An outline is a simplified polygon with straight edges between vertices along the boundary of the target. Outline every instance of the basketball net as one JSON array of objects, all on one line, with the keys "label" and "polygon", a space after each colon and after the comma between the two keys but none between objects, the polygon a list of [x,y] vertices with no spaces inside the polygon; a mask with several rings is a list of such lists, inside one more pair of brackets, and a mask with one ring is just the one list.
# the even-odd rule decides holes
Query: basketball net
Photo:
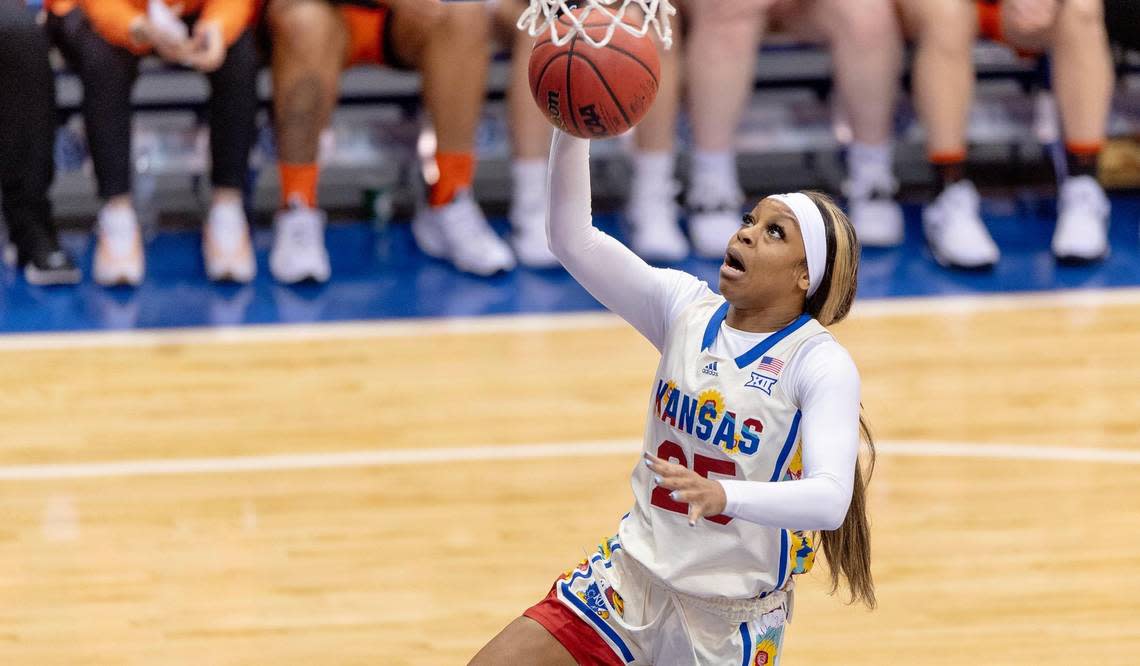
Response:
[{"label": "basketball net", "polygon": [[[666,48],[672,48],[672,33],[669,18],[677,13],[670,0],[529,0],[530,6],[521,14],[516,27],[535,37],[548,30],[554,45],[563,45],[577,35],[595,47],[601,47],[611,40],[616,29],[622,29],[638,37],[644,37],[652,27]],[[601,38],[594,38],[583,26],[590,24],[592,18],[596,27],[599,20],[610,22]],[[583,9],[579,15],[572,14],[571,9]],[[559,17],[564,15],[567,21],[558,21]],[[627,17],[631,19],[632,23],[624,22]]]}]

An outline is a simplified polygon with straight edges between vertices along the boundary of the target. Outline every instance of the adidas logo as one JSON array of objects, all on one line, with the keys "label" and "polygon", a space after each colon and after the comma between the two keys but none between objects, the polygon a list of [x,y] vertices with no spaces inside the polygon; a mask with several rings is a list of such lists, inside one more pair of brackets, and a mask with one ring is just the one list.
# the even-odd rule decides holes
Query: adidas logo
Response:
[{"label": "adidas logo", "polygon": [[708,375],[714,376],[718,376],[717,362],[713,361],[707,365],[702,369],[702,373]]}]

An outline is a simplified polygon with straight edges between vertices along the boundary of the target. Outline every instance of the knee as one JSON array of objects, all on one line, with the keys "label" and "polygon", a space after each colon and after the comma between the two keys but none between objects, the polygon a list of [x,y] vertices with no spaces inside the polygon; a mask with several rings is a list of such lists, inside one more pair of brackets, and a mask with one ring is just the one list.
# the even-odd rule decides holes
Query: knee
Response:
[{"label": "knee", "polygon": [[430,18],[437,26],[442,26],[450,35],[468,42],[484,42],[489,38],[490,26],[485,7],[480,3],[450,2],[452,3],[441,3],[441,11]]},{"label": "knee", "polygon": [[401,29],[394,34],[403,40],[397,47],[405,59],[412,63],[423,64],[424,50],[430,45],[436,46],[443,45],[447,52],[455,54],[467,65],[485,64],[490,48],[490,22],[482,2],[449,2],[445,3],[432,3],[419,8],[415,13],[397,14],[398,9],[392,8],[397,20],[403,20]]},{"label": "knee", "polygon": [[279,49],[289,52],[303,54],[313,54],[327,51],[331,46],[344,40],[343,29],[335,10],[329,3],[313,0],[270,0],[266,13],[266,18],[275,51]]}]

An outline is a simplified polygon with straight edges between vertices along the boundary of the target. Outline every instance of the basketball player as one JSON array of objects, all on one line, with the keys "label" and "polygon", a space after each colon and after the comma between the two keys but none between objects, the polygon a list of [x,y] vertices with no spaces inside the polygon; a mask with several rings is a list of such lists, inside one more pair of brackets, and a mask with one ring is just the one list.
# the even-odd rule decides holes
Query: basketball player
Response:
[{"label": "basketball player", "polygon": [[554,254],[584,287],[648,338],[662,353],[650,398],[643,456],[632,473],[634,507],[598,552],[556,580],[548,596],[510,624],[474,657],[473,664],[774,664],[778,658],[784,627],[790,616],[795,576],[810,570],[820,538],[836,585],[842,572],[856,597],[874,606],[864,499],[865,480],[858,463],[860,433],[859,374],[848,353],[823,327],[846,317],[855,296],[859,249],[852,226],[832,201],[816,193],[779,194],[760,201],[730,237],[720,273],[720,297],[695,277],[679,271],[652,268],[591,224],[588,142],[558,132],[551,149],[549,237]]},{"label": "basketball player", "polygon": [[280,282],[291,283],[307,279],[327,281],[330,269],[323,238],[324,215],[317,207],[317,152],[320,133],[328,123],[336,101],[341,69],[355,64],[368,63],[417,69],[423,77],[423,98],[437,134],[439,179],[430,185],[427,203],[412,222],[417,245],[428,255],[448,260],[461,270],[483,276],[513,269],[516,261],[509,247],[489,226],[470,192],[475,167],[474,144],[483,99],[488,56],[488,27],[483,2],[443,2],[435,0],[270,0],[266,13],[273,49],[274,104],[283,206],[275,218],[275,238],[269,267]]},{"label": "basketball player", "polygon": [[841,107],[851,127],[853,138],[846,155],[847,179],[843,187],[852,221],[864,246],[892,246],[903,242],[902,212],[894,198],[898,186],[892,171],[892,123],[901,64],[902,40],[891,0],[692,0],[685,3],[690,27],[686,47],[687,103],[694,141],[690,179],[686,196],[690,234],[696,254],[716,258],[723,251],[723,241],[738,224],[742,195],[736,171],[734,139],[746,103],[751,94],[758,46],[766,30],[776,28],[801,40],[828,43],[832,55],[835,83]]},{"label": "basketball player", "polygon": [[[665,49],[659,42],[660,71],[658,92],[650,111],[637,126],[633,139],[632,179],[626,213],[631,248],[646,261],[671,262],[686,258],[690,247],[679,225],[680,210],[676,202],[678,185],[675,179],[675,144],[680,91],[681,22],[679,14],[672,18],[673,48]],[[495,9],[497,26],[512,50],[511,78],[507,98],[509,126],[512,149],[512,200],[509,216],[513,230],[512,243],[519,261],[529,267],[557,266],[557,260],[548,250],[545,232],[547,152],[550,144],[551,126],[537,109],[529,88],[528,65],[535,38],[516,28],[516,22],[527,4],[521,0],[495,0],[492,4]],[[656,33],[650,30],[651,37],[657,42]],[[631,14],[637,9],[632,5],[629,10]]]},{"label": "basketball player", "polygon": [[1000,259],[1000,253],[981,219],[979,194],[965,174],[966,126],[974,85],[972,46],[979,33],[1030,53],[1052,49],[1054,91],[1059,105],[1066,150],[1068,176],[1060,183],[1057,223],[1051,246],[1055,256],[1062,260],[1096,261],[1108,253],[1107,234],[1110,204],[1095,176],[1098,158],[1105,140],[1114,77],[1100,0],[1006,0],[999,2],[968,2],[964,0],[898,0],[907,33],[918,43],[914,65],[914,93],[917,110],[926,130],[928,155],[940,181],[940,193],[923,212],[924,231],[935,258],[943,265],[971,269],[990,267]]}]

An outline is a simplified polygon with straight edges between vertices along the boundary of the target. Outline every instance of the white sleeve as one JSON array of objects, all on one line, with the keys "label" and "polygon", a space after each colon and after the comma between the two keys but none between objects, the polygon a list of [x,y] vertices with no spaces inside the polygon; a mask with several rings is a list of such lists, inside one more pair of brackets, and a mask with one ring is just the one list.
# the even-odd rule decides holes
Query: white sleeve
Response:
[{"label": "white sleeve", "polygon": [[681,271],[651,267],[618,241],[592,225],[589,162],[589,141],[555,131],[551,148],[548,177],[549,195],[547,230],[550,249],[572,276],[599,302],[634,326],[660,351],[663,347],[670,324],[687,305],[711,293],[706,284],[695,277]]},{"label": "white sleeve", "polygon": [[762,525],[792,530],[835,530],[843,523],[850,502],[859,448],[860,379],[854,363],[844,348],[832,340],[806,351],[794,382],[793,393],[801,409],[802,445],[804,475],[802,479],[775,483],[737,480],[720,481],[727,495],[725,514]]}]

